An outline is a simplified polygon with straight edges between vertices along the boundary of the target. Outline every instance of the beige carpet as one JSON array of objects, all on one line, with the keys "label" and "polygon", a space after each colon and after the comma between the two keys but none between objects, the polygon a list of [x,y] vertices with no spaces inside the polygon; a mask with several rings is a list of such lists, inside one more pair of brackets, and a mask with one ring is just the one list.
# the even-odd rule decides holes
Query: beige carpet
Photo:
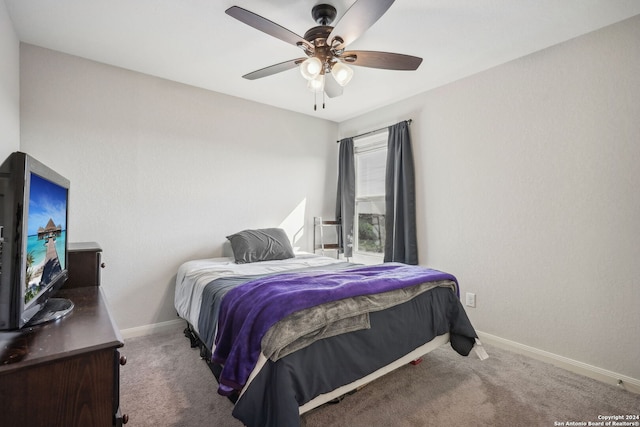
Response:
[{"label": "beige carpet", "polygon": [[[307,427],[334,426],[364,427],[377,426],[409,427],[442,426],[554,426],[570,422],[597,422],[600,415],[640,414],[640,396],[566,371],[527,357],[486,345],[490,359],[481,362],[476,356],[461,357],[447,345],[425,356],[423,362],[417,366],[407,365],[368,385],[358,392],[345,398],[341,403],[323,406],[303,416],[303,425]],[[232,403],[216,393],[216,381],[196,349],[191,349],[181,327],[168,332],[126,340],[122,353],[129,360],[121,369],[121,408],[130,418],[129,427],[155,426],[190,427],[195,426],[238,427],[243,425],[231,416]]]}]

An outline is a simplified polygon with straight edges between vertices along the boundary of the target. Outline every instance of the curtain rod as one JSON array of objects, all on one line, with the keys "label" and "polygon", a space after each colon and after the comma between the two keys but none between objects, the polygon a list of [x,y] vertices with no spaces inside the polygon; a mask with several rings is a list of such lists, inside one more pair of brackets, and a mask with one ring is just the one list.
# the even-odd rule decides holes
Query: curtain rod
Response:
[{"label": "curtain rod", "polygon": [[[388,129],[389,126],[385,127],[384,127],[370,131],[357,135],[356,135],[351,138],[356,138],[361,137],[375,133],[379,132],[383,130]],[[407,121],[406,119],[407,124],[410,125],[412,121],[412,119],[408,119]],[[340,139],[335,142],[340,143]]]}]

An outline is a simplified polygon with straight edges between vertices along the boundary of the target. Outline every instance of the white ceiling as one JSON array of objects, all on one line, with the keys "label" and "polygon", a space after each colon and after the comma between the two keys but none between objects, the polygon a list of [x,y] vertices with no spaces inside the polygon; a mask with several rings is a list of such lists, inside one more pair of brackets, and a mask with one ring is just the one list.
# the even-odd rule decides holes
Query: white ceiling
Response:
[{"label": "white ceiling", "polygon": [[313,111],[314,95],[306,89],[306,82],[296,69],[253,81],[240,78],[245,74],[270,65],[303,56],[300,49],[250,27],[223,13],[232,4],[250,10],[300,35],[316,25],[311,16],[311,8],[317,3],[328,3],[337,8],[339,19],[355,0],[9,0],[5,1],[16,32],[21,41],[124,68],[338,122],[364,113],[622,20],[640,13],[640,0],[397,0],[382,18],[348,48],[394,52],[425,58],[417,71],[392,71],[354,67],[355,74],[342,96],[326,100],[326,108]]}]

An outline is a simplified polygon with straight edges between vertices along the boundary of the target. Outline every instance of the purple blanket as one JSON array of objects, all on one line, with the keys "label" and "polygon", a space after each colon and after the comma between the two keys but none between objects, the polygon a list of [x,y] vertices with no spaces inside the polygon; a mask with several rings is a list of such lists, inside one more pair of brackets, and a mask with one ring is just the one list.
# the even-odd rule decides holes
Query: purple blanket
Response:
[{"label": "purple blanket", "polygon": [[431,281],[450,280],[457,282],[453,275],[428,268],[397,263],[387,263],[378,265],[361,267],[339,271],[320,271],[276,274],[251,281],[236,287],[227,293],[222,302],[219,316],[215,350],[212,361],[224,365],[219,380],[219,394],[228,395],[243,388],[260,355],[262,338],[269,328],[280,320],[297,311],[328,302],[356,296],[380,293],[412,286]]}]

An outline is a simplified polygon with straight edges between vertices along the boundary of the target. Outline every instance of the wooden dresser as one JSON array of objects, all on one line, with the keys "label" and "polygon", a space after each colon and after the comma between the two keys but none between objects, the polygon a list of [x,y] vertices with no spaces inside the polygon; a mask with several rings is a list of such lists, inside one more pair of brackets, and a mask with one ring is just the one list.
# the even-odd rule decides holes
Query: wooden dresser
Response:
[{"label": "wooden dresser", "polygon": [[[119,400],[119,367],[127,362],[119,351],[124,342],[114,322],[100,285],[101,249],[96,243],[69,245],[69,288],[65,285],[55,296],[69,299],[76,305],[71,313],[59,320],[14,332],[0,332],[0,417],[2,426],[47,427],[52,426],[77,427],[121,426],[129,420],[127,416],[121,414]],[[81,262],[97,263],[91,267],[74,265]]]}]

